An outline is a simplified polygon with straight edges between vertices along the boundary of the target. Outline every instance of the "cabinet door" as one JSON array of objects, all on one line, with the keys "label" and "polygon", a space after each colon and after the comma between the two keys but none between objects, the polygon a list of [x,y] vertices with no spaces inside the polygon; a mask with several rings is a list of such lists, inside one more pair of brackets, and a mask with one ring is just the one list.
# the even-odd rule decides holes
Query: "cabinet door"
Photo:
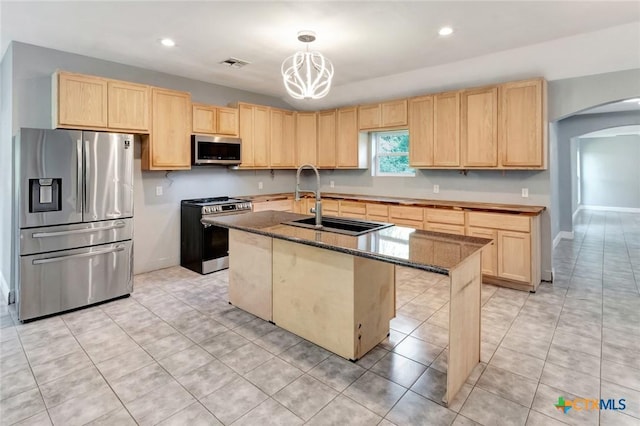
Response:
[{"label": "cabinet door", "polygon": [[436,95],[434,98],[434,111],[433,160],[433,166],[455,167],[460,165],[460,92],[449,92]]},{"label": "cabinet door", "polygon": [[337,109],[337,126],[336,157],[336,166],[339,168],[357,168],[359,165],[359,151],[358,128],[358,113],[355,107]]},{"label": "cabinet door", "polygon": [[531,282],[531,247],[530,234],[518,232],[498,230],[498,277],[524,282]]},{"label": "cabinet door", "polygon": [[233,136],[238,136],[238,109],[236,108],[217,107],[217,127],[216,132],[217,134]]},{"label": "cabinet door", "polygon": [[238,108],[239,114],[239,135],[242,140],[241,149],[241,159],[242,161],[241,166],[250,167],[254,166],[254,134],[253,132],[254,110],[252,105],[244,104],[239,104]]},{"label": "cabinet door", "polygon": [[64,126],[107,127],[108,123],[107,116],[107,80],[101,78],[68,73],[59,73],[57,76],[58,80],[57,84],[58,92],[53,96],[57,96],[57,125]]},{"label": "cabinet door", "polygon": [[293,112],[289,111],[271,109],[271,118],[270,129],[271,133],[270,142],[270,165],[273,167],[294,167],[295,152],[294,149],[294,133],[295,125]]},{"label": "cabinet door", "polygon": [[305,164],[311,164],[315,165],[317,161],[317,142],[316,113],[310,113],[300,112],[296,114],[296,146],[297,150],[296,155],[296,162],[298,166]]},{"label": "cabinet door", "polygon": [[158,169],[190,169],[190,151],[191,115],[192,111],[190,94],[188,93],[155,88],[152,91],[152,102],[153,106],[152,119],[152,126],[150,138],[151,160],[151,168]]},{"label": "cabinet door", "polygon": [[482,249],[482,273],[488,275],[497,276],[498,248],[497,236],[498,230],[470,227],[467,230],[466,235],[474,237],[484,238],[493,240],[491,244]]},{"label": "cabinet door", "polygon": [[381,103],[381,126],[384,127],[407,126],[407,99]]},{"label": "cabinet door", "polygon": [[369,129],[375,129],[381,127],[381,108],[380,104],[372,104],[368,105],[362,105],[358,107],[358,129],[362,130]]},{"label": "cabinet door", "polygon": [[434,101],[432,96],[425,96],[423,97],[413,98],[409,100],[409,162],[412,167],[433,166],[434,132]]},{"label": "cabinet door", "polygon": [[509,167],[542,167],[544,151],[545,119],[543,115],[543,79],[531,80],[504,84],[499,87],[500,102],[499,117],[499,146],[501,165]]},{"label": "cabinet door", "polygon": [[108,81],[108,128],[144,131],[149,131],[149,97],[150,90],[149,86],[116,81]]},{"label": "cabinet door", "polygon": [[256,105],[254,106],[253,129],[254,134],[253,147],[253,162],[255,167],[267,167],[269,164],[270,140],[270,108]]},{"label": "cabinet door", "polygon": [[476,167],[494,167],[498,165],[497,142],[497,87],[486,88],[466,91],[462,92],[462,129],[461,133],[463,154],[463,166]]},{"label": "cabinet door", "polygon": [[195,133],[215,134],[217,126],[217,116],[215,107],[201,104],[193,104],[192,132]]},{"label": "cabinet door", "polygon": [[317,113],[317,161],[319,167],[328,168],[336,168],[336,110],[330,110]]}]

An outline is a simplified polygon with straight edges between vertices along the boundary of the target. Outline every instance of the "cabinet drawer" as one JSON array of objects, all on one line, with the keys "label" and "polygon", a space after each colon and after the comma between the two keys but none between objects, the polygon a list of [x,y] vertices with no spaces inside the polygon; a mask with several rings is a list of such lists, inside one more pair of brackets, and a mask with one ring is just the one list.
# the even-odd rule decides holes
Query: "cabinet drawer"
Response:
[{"label": "cabinet drawer", "polygon": [[439,232],[460,235],[465,235],[465,230],[464,225],[460,225],[444,224],[427,222],[425,225],[425,230],[436,232]]},{"label": "cabinet drawer", "polygon": [[293,200],[278,200],[276,201],[269,201],[265,202],[253,203],[253,211],[256,212],[270,210],[282,211],[286,211],[293,212]]},{"label": "cabinet drawer", "polygon": [[367,215],[372,216],[379,216],[388,218],[389,213],[389,209],[387,205],[379,204],[366,204],[366,207]]},{"label": "cabinet drawer", "polygon": [[349,201],[341,200],[339,204],[340,206],[340,214],[346,216],[346,214],[354,214],[362,216],[366,216],[366,204],[355,201]]},{"label": "cabinet drawer", "polygon": [[392,219],[406,219],[414,221],[423,221],[424,217],[423,208],[419,207],[392,206],[391,206],[389,208],[389,217]]},{"label": "cabinet drawer", "polygon": [[[327,214],[337,216],[339,211],[339,204],[338,200],[334,200],[328,199],[326,200],[322,200],[322,211]],[[314,201],[314,199],[310,200],[311,205],[313,205]]]},{"label": "cabinet drawer", "polygon": [[527,216],[478,212],[468,212],[468,226],[516,231],[525,232],[530,232],[530,218]]},{"label": "cabinet drawer", "polygon": [[412,220],[408,219],[391,218],[390,217],[389,222],[393,223],[399,226],[404,226],[416,229],[418,229],[422,230],[424,225],[423,226],[423,221]]},{"label": "cabinet drawer", "polygon": [[425,219],[427,222],[443,224],[464,225],[465,222],[464,213],[463,211],[458,211],[446,209],[441,209],[429,208],[425,210]]}]

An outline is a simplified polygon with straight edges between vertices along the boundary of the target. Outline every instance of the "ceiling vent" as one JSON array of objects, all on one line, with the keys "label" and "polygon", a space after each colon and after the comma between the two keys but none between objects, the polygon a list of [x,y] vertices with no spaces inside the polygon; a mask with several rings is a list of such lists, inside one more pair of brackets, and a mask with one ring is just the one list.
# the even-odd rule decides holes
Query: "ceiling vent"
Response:
[{"label": "ceiling vent", "polygon": [[241,68],[249,64],[249,62],[235,58],[232,57],[220,62],[220,64],[224,65],[231,68]]}]

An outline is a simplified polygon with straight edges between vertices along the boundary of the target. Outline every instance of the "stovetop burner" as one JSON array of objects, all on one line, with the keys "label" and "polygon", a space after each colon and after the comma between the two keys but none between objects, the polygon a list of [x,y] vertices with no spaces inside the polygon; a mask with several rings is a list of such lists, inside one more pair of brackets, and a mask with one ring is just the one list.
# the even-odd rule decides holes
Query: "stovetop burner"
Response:
[{"label": "stovetop burner", "polygon": [[244,212],[251,211],[252,207],[251,201],[226,197],[208,197],[210,198],[205,198],[186,200],[182,200],[181,203],[183,207],[191,209],[196,208],[200,209],[202,215],[217,214],[236,212]]}]

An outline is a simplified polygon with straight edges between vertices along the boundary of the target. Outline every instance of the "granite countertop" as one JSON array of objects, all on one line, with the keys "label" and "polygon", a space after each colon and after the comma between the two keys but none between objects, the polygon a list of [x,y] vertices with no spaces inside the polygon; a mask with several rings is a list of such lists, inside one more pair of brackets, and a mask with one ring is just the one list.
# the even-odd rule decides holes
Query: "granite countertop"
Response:
[{"label": "granite countertop", "polygon": [[[405,206],[440,208],[477,211],[485,211],[515,214],[523,214],[531,216],[539,215],[546,208],[543,206],[535,206],[476,202],[437,200],[411,198],[391,197],[368,195],[345,194],[333,193],[322,193],[322,199],[336,199],[360,201],[391,204],[397,204]],[[238,198],[250,200],[254,202],[260,202],[293,199],[293,193],[278,193],[276,194],[254,195],[236,197]],[[306,194],[304,197],[309,198]]]},{"label": "granite countertop", "polygon": [[469,256],[489,243],[488,239],[417,230],[407,227],[393,226],[358,236],[353,236],[286,225],[281,223],[312,216],[278,211],[263,211],[259,212],[217,217],[213,216],[202,218],[203,222],[232,229],[236,229],[280,239],[322,248],[419,269],[444,275]]}]

